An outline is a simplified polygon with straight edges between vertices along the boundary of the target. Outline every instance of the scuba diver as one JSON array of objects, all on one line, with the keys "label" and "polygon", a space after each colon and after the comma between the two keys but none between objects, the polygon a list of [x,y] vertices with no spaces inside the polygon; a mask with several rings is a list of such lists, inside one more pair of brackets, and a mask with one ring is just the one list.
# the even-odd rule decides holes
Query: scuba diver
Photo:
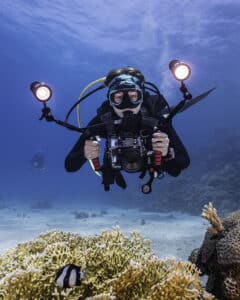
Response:
[{"label": "scuba diver", "polygon": [[[36,81],[32,82],[30,88],[37,100],[43,103],[42,113],[40,120],[52,121],[68,129],[82,133],[65,160],[65,169],[69,172],[74,172],[80,169],[84,163],[88,160],[95,173],[102,176],[102,182],[105,191],[110,191],[110,185],[115,183],[125,190],[127,185],[121,171],[132,173],[140,172],[140,179],[144,178],[149,173],[149,180],[142,187],[142,193],[147,194],[152,191],[152,183],[155,178],[161,179],[166,173],[172,176],[178,176],[182,170],[189,166],[190,162],[188,153],[172,125],[172,121],[176,114],[182,112],[203,99],[216,88],[211,89],[193,98],[183,81],[189,78],[191,71],[188,65],[177,60],[171,60],[169,68],[177,80],[181,82],[180,90],[184,98],[176,105],[171,107],[155,85],[146,81],[143,74],[138,70],[132,67],[126,67],[111,70],[108,75],[92,82],[85,87],[81,93],[78,100],[67,113],[64,121],[55,119],[46,103],[52,96],[52,89],[44,83]],[[107,98],[97,110],[97,114],[84,129],[80,126],[79,104],[94,93],[107,87]],[[78,127],[68,123],[68,119],[74,108],[78,108]],[[100,163],[100,152],[99,137],[106,139],[102,165]],[[103,83],[98,87],[87,93],[85,92],[96,83]]]},{"label": "scuba diver", "polygon": [[[142,177],[146,172],[147,163],[145,159],[148,159],[147,152],[152,151],[157,153],[161,153],[161,167],[153,170],[156,177],[165,172],[173,176],[178,176],[182,170],[188,167],[190,163],[189,156],[185,148],[170,122],[166,125],[165,123],[162,129],[157,127],[157,123],[163,118],[161,112],[168,107],[167,101],[160,93],[156,95],[151,95],[144,89],[144,76],[140,71],[130,67],[111,70],[106,77],[105,84],[108,88],[107,99],[97,110],[97,115],[90,122],[87,126],[88,127],[105,122],[106,126],[98,134],[104,137],[113,136],[111,144],[119,142],[119,137],[123,138],[126,145],[125,149],[119,154],[121,163],[121,167],[116,163],[110,162],[109,151],[104,153],[104,162],[101,168],[104,188],[108,192],[110,184],[117,183],[121,188],[126,188],[126,183],[121,173],[121,169],[129,173],[138,172],[142,172]],[[89,139],[89,135],[86,131],[81,136],[73,148],[67,156],[65,160],[65,169],[69,172],[78,171],[87,160],[93,160],[100,157],[100,149],[98,140]],[[156,126],[155,132],[148,136],[149,127],[152,125],[147,122],[147,117],[154,123],[151,129]],[[143,140],[146,135],[144,148],[147,150],[141,149],[137,139],[141,136]],[[110,125],[113,120],[116,124]],[[116,122],[119,118],[121,122]]]}]

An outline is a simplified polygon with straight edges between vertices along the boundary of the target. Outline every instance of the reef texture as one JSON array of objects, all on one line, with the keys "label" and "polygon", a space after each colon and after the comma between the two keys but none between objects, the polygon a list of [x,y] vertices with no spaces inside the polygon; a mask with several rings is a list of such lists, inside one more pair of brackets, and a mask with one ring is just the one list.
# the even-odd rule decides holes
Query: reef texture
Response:
[{"label": "reef texture", "polygon": [[[132,207],[140,208],[145,211],[158,211],[163,212],[180,211],[184,213],[189,213],[197,216],[205,203],[212,202],[214,206],[218,207],[218,211],[221,216],[236,210],[240,208],[240,186],[239,182],[240,174],[240,130],[233,131],[219,131],[213,136],[210,142],[203,145],[201,149],[197,150],[195,154],[190,152],[191,160],[191,166],[185,170],[176,178],[172,178],[168,176],[159,182],[154,182],[153,190],[150,201],[146,201],[146,196],[142,194],[138,186],[131,195],[127,199],[127,205],[131,204]],[[196,146],[201,147],[201,145]]]},{"label": "reef texture", "polygon": [[[178,262],[172,259],[168,260],[161,260],[151,251],[150,242],[143,239],[136,231],[126,238],[117,227],[110,231],[104,231],[100,235],[85,237],[75,234],[58,231],[49,232],[38,236],[35,240],[25,243],[18,244],[15,248],[8,251],[0,257],[0,299],[9,300],[45,300],[49,299],[64,300],[141,300],[158,300],[215,299],[211,295],[205,292],[201,285],[198,271],[195,265],[190,262]],[[67,264],[75,264],[80,266],[85,275],[80,285],[67,289],[63,289],[55,285],[54,281],[57,270]]]},{"label": "reef texture", "polygon": [[189,213],[193,215],[199,215],[199,212],[206,202],[210,201],[217,207],[220,214],[222,216],[240,208],[240,186],[239,182],[240,172],[240,161],[233,163],[227,163],[220,167],[214,170],[210,170],[202,172],[195,172],[199,175],[198,178],[193,177],[192,172],[186,170],[186,174],[182,174],[177,178],[169,179],[166,183],[162,181],[161,189],[162,187],[161,194],[159,190],[158,196],[153,194],[153,199],[150,201],[146,201],[146,197],[141,196],[142,202],[136,204],[144,211],[164,212],[179,211],[185,213]]},{"label": "reef texture", "polygon": [[203,275],[205,274],[209,276],[207,283],[206,290],[215,295],[217,299],[232,300],[240,300],[240,210],[237,211],[230,214],[221,220],[218,216],[215,208],[214,208],[210,202],[209,205],[205,205],[202,216],[209,221],[211,225],[207,231],[202,245],[199,249],[195,249],[189,258],[191,262],[195,263]]}]

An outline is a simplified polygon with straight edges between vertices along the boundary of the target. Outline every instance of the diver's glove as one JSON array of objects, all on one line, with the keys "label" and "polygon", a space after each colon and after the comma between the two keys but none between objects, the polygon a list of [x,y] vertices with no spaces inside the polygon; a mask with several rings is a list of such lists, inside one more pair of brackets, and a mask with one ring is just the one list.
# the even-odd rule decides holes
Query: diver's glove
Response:
[{"label": "diver's glove", "polygon": [[55,279],[55,283],[59,286],[63,288],[68,288],[79,285],[81,284],[81,280],[85,277],[85,275],[82,271],[81,273],[81,267],[73,264],[68,264],[61,268],[56,274]]},{"label": "diver's glove", "polygon": [[152,147],[153,151],[158,151],[162,153],[160,154],[164,157],[168,154],[169,146],[169,139],[167,134],[163,132],[158,131],[158,132],[153,133],[152,143]]},{"label": "diver's glove", "polygon": [[86,140],[84,146],[84,155],[86,159],[91,160],[99,157],[100,155],[100,149],[99,142],[96,140]]}]

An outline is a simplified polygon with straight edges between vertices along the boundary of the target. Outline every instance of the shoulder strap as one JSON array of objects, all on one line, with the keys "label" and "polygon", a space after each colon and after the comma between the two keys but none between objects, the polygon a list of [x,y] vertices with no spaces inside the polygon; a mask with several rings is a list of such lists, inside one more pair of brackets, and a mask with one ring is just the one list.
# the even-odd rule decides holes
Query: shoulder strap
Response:
[{"label": "shoulder strap", "polygon": [[108,135],[112,135],[114,132],[114,125],[113,121],[112,114],[111,110],[109,109],[109,105],[107,105],[106,106],[105,101],[102,106],[97,109],[97,114],[101,121],[101,122],[105,124],[107,132]]}]

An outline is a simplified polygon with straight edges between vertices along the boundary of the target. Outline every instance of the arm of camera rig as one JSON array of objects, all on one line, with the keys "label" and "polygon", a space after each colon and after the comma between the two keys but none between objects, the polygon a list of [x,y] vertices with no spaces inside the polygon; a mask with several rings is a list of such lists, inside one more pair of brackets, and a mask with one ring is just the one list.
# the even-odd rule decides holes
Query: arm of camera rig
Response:
[{"label": "arm of camera rig", "polygon": [[[95,125],[89,126],[85,128],[80,128],[71,124],[67,123],[67,122],[56,119],[54,117],[52,114],[51,109],[45,104],[47,103],[43,103],[44,106],[42,110],[42,114],[39,120],[43,120],[44,119],[48,122],[55,122],[55,123],[68,129],[74,131],[81,133],[86,133],[89,139],[93,140],[97,140],[95,136],[100,136],[99,133],[100,132],[105,128],[105,124],[104,123],[100,123]],[[95,158],[91,160],[91,161],[94,167],[95,171],[100,171],[101,167],[100,163],[99,158]]]}]

